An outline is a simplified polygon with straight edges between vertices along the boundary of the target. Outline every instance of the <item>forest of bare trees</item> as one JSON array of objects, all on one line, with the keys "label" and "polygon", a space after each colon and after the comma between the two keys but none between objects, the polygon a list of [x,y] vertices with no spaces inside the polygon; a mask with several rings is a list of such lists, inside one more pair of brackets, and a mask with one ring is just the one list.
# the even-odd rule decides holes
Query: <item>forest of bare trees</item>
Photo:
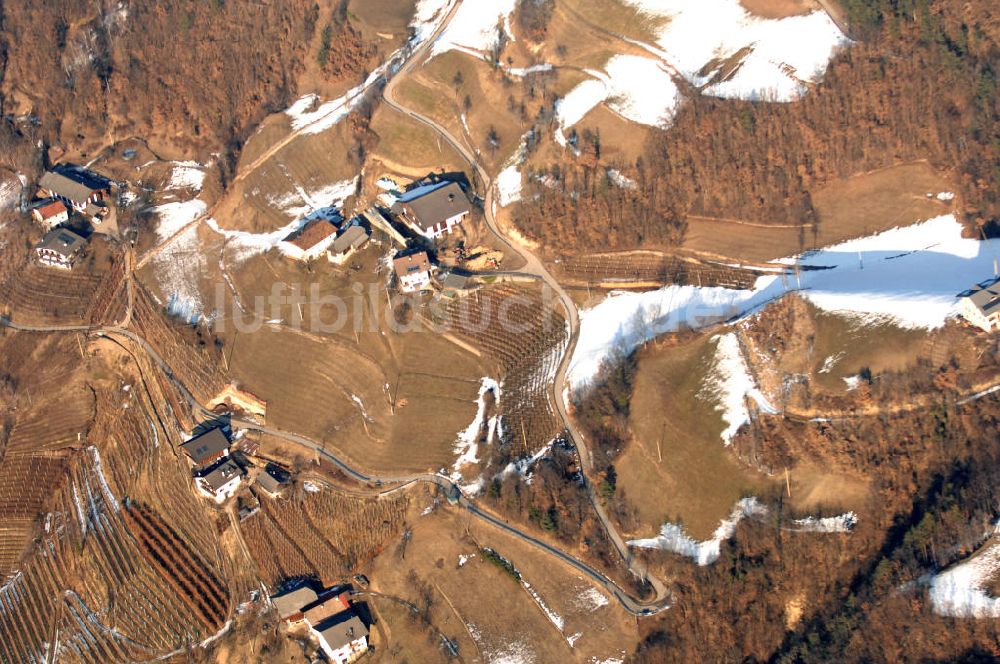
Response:
[{"label": "forest of bare trees", "polygon": [[[527,177],[525,201],[516,213],[517,224],[532,236],[564,251],[676,244],[683,235],[685,219],[691,215],[719,216],[772,224],[804,224],[816,221],[810,193],[830,180],[905,161],[926,159],[956,179],[965,208],[958,212],[964,222],[995,234],[1000,216],[1000,95],[997,82],[1000,45],[994,6],[986,0],[911,0],[904,2],[851,0],[848,4],[857,41],[834,58],[823,80],[795,103],[748,102],[695,96],[682,105],[670,129],[655,132],[644,156],[632,165],[604,163],[592,140],[578,140],[579,155],[571,165],[553,163]],[[615,188],[605,174],[611,166],[639,183],[635,189]]]}]

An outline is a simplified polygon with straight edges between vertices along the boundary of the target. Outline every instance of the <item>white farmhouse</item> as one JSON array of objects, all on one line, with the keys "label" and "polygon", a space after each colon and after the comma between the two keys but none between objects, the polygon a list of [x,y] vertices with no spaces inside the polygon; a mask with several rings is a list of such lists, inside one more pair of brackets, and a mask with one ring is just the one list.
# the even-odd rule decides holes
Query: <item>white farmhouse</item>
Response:
[{"label": "white farmhouse", "polygon": [[443,181],[421,186],[403,194],[393,206],[392,210],[412,231],[429,239],[436,239],[447,233],[451,233],[453,228],[467,218],[471,212],[471,206],[467,196],[456,182]]},{"label": "white farmhouse", "polygon": [[51,199],[43,202],[32,210],[31,214],[34,220],[39,223],[47,229],[51,230],[67,222],[69,218],[68,210],[65,204],[59,199]]},{"label": "white farmhouse", "polygon": [[195,478],[195,483],[200,493],[220,504],[226,501],[235,494],[241,482],[242,474],[238,466],[232,461],[227,459],[202,476]]},{"label": "white farmhouse", "polygon": [[86,245],[86,239],[65,228],[58,228],[47,233],[34,249],[38,262],[43,265],[63,269],[70,269],[82,253]]},{"label": "white farmhouse", "polygon": [[960,315],[970,323],[988,332],[996,331],[1000,326],[1000,278],[993,278],[977,285],[959,295]]},{"label": "white farmhouse", "polygon": [[431,281],[431,266],[429,257],[426,251],[402,254],[396,256],[393,261],[394,270],[399,281],[401,290],[408,293],[418,292],[427,288]]}]

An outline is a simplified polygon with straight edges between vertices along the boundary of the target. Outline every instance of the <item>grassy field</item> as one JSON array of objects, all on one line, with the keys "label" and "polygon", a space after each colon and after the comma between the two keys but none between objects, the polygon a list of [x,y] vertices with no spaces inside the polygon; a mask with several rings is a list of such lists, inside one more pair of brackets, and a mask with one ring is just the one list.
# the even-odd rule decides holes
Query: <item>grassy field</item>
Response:
[{"label": "grassy field", "polygon": [[[438,336],[420,328],[398,333],[386,326],[384,278],[378,266],[382,248],[372,245],[356,256],[356,267],[337,268],[321,262],[309,268],[274,254],[259,255],[233,267],[230,274],[244,304],[269,295],[273,283],[296,284],[307,294],[314,284],[323,297],[339,296],[346,305],[347,324],[337,330],[314,327],[312,307],[304,304],[302,332],[288,328],[298,312],[289,305],[264,315],[281,321],[252,334],[237,335],[231,329],[223,334],[230,368],[241,384],[268,403],[267,422],[288,430],[301,431],[325,441],[362,467],[392,471],[434,471],[452,464],[454,437],[474,419],[479,378],[485,372],[478,357]],[[324,325],[333,325],[338,315],[332,305],[316,312]]]},{"label": "grassy field", "polygon": [[664,521],[681,522],[690,535],[699,539],[709,538],[721,519],[728,516],[735,502],[745,495],[767,488],[773,481],[743,469],[724,445],[720,435],[725,426],[712,401],[699,396],[715,350],[715,344],[708,336],[702,335],[678,345],[669,343],[648,349],[642,356],[634,388],[630,424],[634,439],[616,463],[619,486],[624,488],[626,500],[635,507],[645,530],[635,535],[647,536],[658,531]]},{"label": "grassy field", "polygon": [[372,155],[373,159],[382,163],[389,171],[410,177],[421,177],[430,172],[438,172],[442,170],[447,172],[464,171],[469,167],[462,158],[429,127],[385,106],[381,106],[374,115],[371,126],[373,132],[378,136],[379,140]]},{"label": "grassy field", "polygon": [[[914,365],[922,353],[927,349],[928,335],[925,330],[901,328],[890,323],[865,323],[851,318],[817,310],[815,314],[816,332],[812,356],[809,361],[812,376],[815,384],[832,391],[842,391],[846,388],[842,378],[855,375],[863,368],[867,368],[875,375],[888,371],[899,371]],[[829,370],[820,372],[828,358],[838,358]]]},{"label": "grassy field", "polygon": [[693,217],[689,219],[688,230],[682,248],[699,253],[745,261],[763,261],[799,253],[808,249],[817,248],[947,213],[953,205],[926,195],[950,190],[951,186],[926,163],[918,162],[898,166],[833,182],[811,192],[818,219],[816,226],[803,228],[791,227],[781,228],[744,224],[736,220],[723,220]]},{"label": "grassy field", "polygon": [[560,17],[566,21],[566,25],[570,26],[582,20],[592,26],[598,26],[602,29],[633,39],[655,43],[657,32],[666,22],[665,18],[650,16],[633,6],[617,0],[566,0],[556,5],[563,11],[557,11],[553,26],[558,25]]},{"label": "grassy field", "polygon": [[807,377],[811,393],[843,394],[847,388],[845,379],[867,369],[875,376],[885,372],[901,371],[913,367],[920,357],[929,357],[939,346],[940,364],[947,359],[952,348],[961,345],[961,341],[944,332],[929,333],[925,330],[900,328],[890,322],[854,317],[821,310],[802,298],[790,298],[774,305],[749,321],[743,329],[752,333],[741,332],[746,343],[755,346],[749,353],[765,392],[776,395],[782,393],[789,377]]}]

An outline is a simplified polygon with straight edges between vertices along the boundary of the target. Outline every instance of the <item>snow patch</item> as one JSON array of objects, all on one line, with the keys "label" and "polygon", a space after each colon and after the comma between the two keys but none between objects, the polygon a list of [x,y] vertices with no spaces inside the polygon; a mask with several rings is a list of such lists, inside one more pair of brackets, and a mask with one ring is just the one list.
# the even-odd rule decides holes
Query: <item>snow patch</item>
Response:
[{"label": "snow patch", "polygon": [[561,616],[560,616],[547,606],[537,591],[529,584],[525,581],[522,581],[522,585],[549,620],[561,633],[564,629],[565,622]]},{"label": "snow patch", "polygon": [[968,618],[1000,618],[1000,598],[990,596],[986,590],[987,585],[1000,571],[1000,545],[994,543],[988,549],[953,567],[932,577],[930,584],[929,595],[934,610],[938,615]]},{"label": "snow patch", "polygon": [[[451,479],[456,482],[462,481],[461,467],[479,462],[478,453],[479,440],[484,421],[486,408],[485,395],[489,392],[493,392],[495,405],[499,405],[501,393],[501,386],[499,382],[489,377],[482,377],[477,400],[477,412],[473,420],[468,427],[459,433],[453,449],[458,456],[452,467]],[[487,443],[492,438],[496,430],[498,416],[494,415],[487,420],[488,434]]]},{"label": "snow patch", "polygon": [[595,611],[609,604],[609,600],[604,593],[600,592],[598,589],[591,586],[585,589],[574,597],[572,602],[575,607],[588,611]]},{"label": "snow patch", "polygon": [[748,13],[737,0],[703,0],[696,3],[683,0],[626,0],[630,4],[651,16],[666,19],[657,36],[657,44],[664,58],[678,73],[705,93],[719,97],[787,102],[800,98],[825,72],[829,61],[838,50],[851,42],[824,11],[778,19],[767,19]]},{"label": "snow patch", "polygon": [[161,242],[168,240],[205,213],[208,205],[203,201],[194,199],[192,200],[167,203],[154,207],[152,211],[159,217],[156,229],[157,236]]},{"label": "snow patch", "polygon": [[723,520],[710,539],[703,541],[696,541],[685,533],[683,527],[677,524],[667,523],[662,526],[660,535],[654,538],[632,540],[628,542],[630,546],[670,551],[692,559],[700,566],[708,565],[718,559],[722,542],[732,537],[738,524],[743,518],[767,514],[767,508],[758,502],[755,497],[741,499],[736,505],[728,518]]},{"label": "snow patch", "polygon": [[205,313],[199,283],[207,268],[207,261],[202,251],[198,237],[198,225],[193,225],[177,236],[172,243],[154,257],[152,262],[154,275],[161,291],[167,296],[166,307],[169,313],[191,323],[197,322]]},{"label": "snow patch", "polygon": [[206,174],[203,165],[190,161],[184,161],[182,162],[173,162],[174,166],[172,171],[170,180],[166,186],[167,189],[189,189],[199,193],[202,188]]},{"label": "snow patch", "polygon": [[610,168],[606,172],[609,180],[619,188],[628,189],[635,189],[637,185],[636,181],[624,175],[616,169]]},{"label": "snow patch", "polygon": [[517,0],[476,0],[476,2],[463,2],[452,19],[433,45],[431,57],[453,50],[458,50],[479,58],[486,57],[502,37],[513,40],[513,36],[509,21],[510,15],[514,9]]},{"label": "snow patch", "polygon": [[558,127],[554,139],[561,145],[566,145],[565,130],[576,124],[600,103],[605,102],[610,109],[628,120],[650,126],[665,126],[671,122],[682,97],[673,80],[668,69],[660,62],[646,57],[630,55],[616,55],[607,62],[603,71],[585,70],[591,77],[578,85],[556,104],[555,110]]},{"label": "snow patch", "polygon": [[857,523],[857,515],[852,511],[841,515],[830,517],[816,518],[818,517],[808,517],[801,519],[797,519],[793,521],[793,529],[805,532],[836,533],[840,533],[851,532]]},{"label": "snow patch", "polygon": [[747,397],[752,398],[763,411],[771,413],[777,412],[756,386],[742,354],[736,333],[727,333],[713,337],[717,344],[714,371],[705,378],[703,387],[698,396],[704,398],[714,398],[718,400],[716,410],[720,411],[727,426],[721,435],[727,446],[741,426],[749,421],[750,415],[746,402]]}]

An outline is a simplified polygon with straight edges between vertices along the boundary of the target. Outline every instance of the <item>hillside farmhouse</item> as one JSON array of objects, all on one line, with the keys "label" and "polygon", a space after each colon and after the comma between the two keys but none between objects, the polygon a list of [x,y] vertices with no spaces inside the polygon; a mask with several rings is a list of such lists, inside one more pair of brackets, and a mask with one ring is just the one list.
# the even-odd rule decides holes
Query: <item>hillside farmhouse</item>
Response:
[{"label": "hillside farmhouse", "polygon": [[49,230],[68,222],[69,218],[68,210],[65,204],[59,199],[48,199],[40,204],[31,211],[33,219]]},{"label": "hillside farmhouse", "polygon": [[985,281],[958,295],[961,316],[970,323],[988,332],[996,331],[1000,326],[1000,276]]},{"label": "hillside farmhouse", "polygon": [[455,182],[443,181],[424,185],[403,194],[392,207],[392,212],[398,217],[415,233],[430,239],[436,239],[447,233],[467,218],[472,209],[469,201],[462,188]]},{"label": "hillside farmhouse", "polygon": [[46,234],[34,249],[37,260],[42,265],[64,269],[71,269],[76,260],[81,256],[86,246],[86,239],[68,229],[58,228]]},{"label": "hillside farmhouse", "polygon": [[424,290],[431,284],[431,264],[426,250],[420,252],[397,255],[393,261],[394,271],[400,283],[401,291],[409,293]]},{"label": "hillside farmhouse", "polygon": [[220,504],[234,495],[242,480],[242,473],[240,469],[232,460],[226,459],[195,479],[195,484],[200,493]]},{"label": "hillside farmhouse", "polygon": [[306,585],[270,598],[280,618],[293,628],[304,624],[317,640],[325,656],[337,664],[349,664],[356,660],[368,650],[368,628],[352,607],[347,591],[317,593]]},{"label": "hillside farmhouse", "polygon": [[100,223],[107,211],[106,199],[111,195],[110,184],[106,178],[81,168],[67,165],[58,165],[43,175],[39,182],[40,196],[46,198],[58,198],[69,207],[88,217],[96,223]]},{"label": "hillside farmhouse", "polygon": [[316,635],[320,643],[320,647],[329,659],[337,664],[348,664],[358,659],[367,651],[369,631],[360,618],[352,610],[348,609],[342,611],[315,625],[310,625],[311,632]]},{"label": "hillside farmhouse", "polygon": [[302,261],[309,261],[322,255],[335,240],[339,225],[344,219],[338,215],[336,219],[316,218],[309,221],[303,226],[285,238],[281,243],[282,252],[291,259]]},{"label": "hillside farmhouse", "polygon": [[230,441],[220,426],[194,437],[180,446],[187,455],[194,466],[204,468],[229,455]]},{"label": "hillside farmhouse", "polygon": [[328,259],[332,264],[341,265],[347,261],[350,257],[367,244],[370,238],[369,230],[360,225],[351,225],[338,236],[332,244],[327,252]]}]

